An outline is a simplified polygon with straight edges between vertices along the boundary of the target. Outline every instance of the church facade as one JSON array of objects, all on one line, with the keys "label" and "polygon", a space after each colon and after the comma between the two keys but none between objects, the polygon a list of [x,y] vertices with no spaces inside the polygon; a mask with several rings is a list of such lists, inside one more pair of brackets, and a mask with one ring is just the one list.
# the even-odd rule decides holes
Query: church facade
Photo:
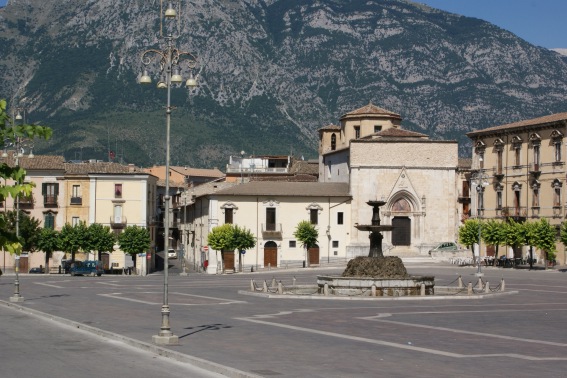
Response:
[{"label": "church facade", "polygon": [[319,149],[319,179],[323,182],[347,182],[352,196],[350,230],[350,241],[346,248],[347,257],[368,254],[368,232],[358,230],[355,225],[370,224],[373,209],[366,203],[371,200],[380,200],[386,203],[380,208],[381,224],[395,226],[393,232],[384,232],[383,249],[386,255],[427,255],[428,251],[440,242],[457,240],[461,216],[457,205],[459,196],[457,175],[458,163],[458,146],[457,141],[431,140],[427,135],[402,129],[400,115],[370,104],[341,116],[339,125],[330,125],[319,129],[320,144]]}]

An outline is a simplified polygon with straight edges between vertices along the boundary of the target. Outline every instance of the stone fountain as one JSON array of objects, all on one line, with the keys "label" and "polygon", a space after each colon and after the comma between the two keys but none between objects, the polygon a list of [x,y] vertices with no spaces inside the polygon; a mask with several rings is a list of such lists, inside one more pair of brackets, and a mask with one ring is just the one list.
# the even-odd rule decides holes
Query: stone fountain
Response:
[{"label": "stone fountain", "polygon": [[384,257],[382,249],[383,232],[393,230],[393,225],[380,225],[379,207],[384,205],[385,201],[376,200],[367,202],[373,209],[371,225],[355,225],[359,231],[370,231],[370,248],[368,257],[360,256],[350,260],[341,277],[318,276],[317,282],[320,292],[324,294],[386,296],[434,295],[434,277],[421,277],[409,276],[401,258],[394,256]]}]

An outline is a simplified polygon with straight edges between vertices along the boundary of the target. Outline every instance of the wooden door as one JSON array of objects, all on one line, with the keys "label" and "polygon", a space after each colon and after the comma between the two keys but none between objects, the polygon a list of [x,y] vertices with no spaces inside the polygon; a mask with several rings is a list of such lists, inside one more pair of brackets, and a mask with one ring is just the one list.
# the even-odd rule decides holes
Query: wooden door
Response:
[{"label": "wooden door", "polygon": [[407,217],[394,217],[392,221],[394,228],[392,231],[392,245],[411,246],[411,219]]},{"label": "wooden door", "polygon": [[308,252],[309,260],[309,265],[313,265],[313,264],[317,265],[320,263],[319,258],[319,247],[311,247],[313,248],[309,248]]},{"label": "wooden door", "polygon": [[268,267],[268,266],[272,267],[276,267],[277,265],[277,247],[265,247],[264,250],[264,267]]},{"label": "wooden door", "polygon": [[223,260],[224,270],[227,271],[227,270],[234,271],[235,265],[235,256],[234,251],[227,251],[223,252]]},{"label": "wooden door", "polygon": [[110,270],[109,261],[109,254],[102,254],[102,260],[103,268],[105,271]]}]

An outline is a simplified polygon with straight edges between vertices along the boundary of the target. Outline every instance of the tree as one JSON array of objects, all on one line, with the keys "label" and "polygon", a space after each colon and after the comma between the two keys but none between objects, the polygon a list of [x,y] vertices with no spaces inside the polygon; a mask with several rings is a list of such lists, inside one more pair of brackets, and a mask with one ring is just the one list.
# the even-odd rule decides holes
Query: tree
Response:
[{"label": "tree", "polygon": [[514,250],[519,247],[526,244],[527,232],[527,227],[521,223],[517,222],[510,218],[505,224],[504,231],[506,235],[506,244],[512,247]]},{"label": "tree", "polygon": [[214,227],[208,235],[207,242],[210,247],[217,251],[221,251],[221,259],[224,265],[224,251],[233,251],[236,247],[235,242],[233,239],[233,229],[232,224],[224,224],[220,226]]},{"label": "tree", "polygon": [[479,243],[479,227],[481,227],[481,236],[482,234],[482,224],[479,220],[475,219],[467,219],[464,223],[459,229],[459,243],[468,247],[472,250],[473,259],[475,258],[474,251],[474,245]]},{"label": "tree", "polygon": [[505,244],[506,240],[505,228],[502,222],[491,219],[482,225],[482,238],[484,242],[488,245],[492,245],[496,247],[495,252],[495,259],[499,258],[498,257],[499,249],[499,245]]},{"label": "tree", "polygon": [[[311,222],[305,220],[299,222],[293,235],[298,240],[299,240],[302,245],[306,250],[306,257],[309,249],[317,244],[318,240],[318,231],[315,227]],[[307,262],[308,262],[307,256],[306,258]]]},{"label": "tree", "polygon": [[49,273],[49,260],[51,257],[53,252],[59,249],[59,233],[51,228],[43,228],[39,233],[37,245],[38,249],[45,253],[45,273]]},{"label": "tree", "polygon": [[233,228],[233,234],[234,244],[239,253],[239,271],[242,272],[242,251],[255,247],[256,243],[256,239],[254,235],[253,235],[251,231],[245,228],[241,228],[236,225]]},{"label": "tree", "polygon": [[40,221],[35,218],[31,217],[23,211],[19,211],[19,218],[17,215],[17,210],[12,211],[8,211],[5,215],[8,221],[7,228],[10,232],[16,232],[16,223],[18,223],[18,227],[19,241],[22,246],[22,251],[33,252],[36,250],[39,237],[40,227]]},{"label": "tree", "polygon": [[118,244],[123,252],[130,254],[133,257],[134,261],[137,254],[145,252],[149,250],[151,246],[151,240],[149,230],[145,228],[134,225],[126,227],[124,231],[118,236]]},{"label": "tree", "polygon": [[539,222],[536,223],[535,232],[535,246],[543,251],[544,251],[545,261],[545,267],[547,268],[548,261],[555,261],[556,244],[555,246],[556,237],[556,233],[555,229],[546,219],[542,218]]},{"label": "tree", "polygon": [[67,253],[71,253],[71,261],[75,262],[75,254],[80,251],[88,250],[89,246],[88,233],[88,228],[85,222],[80,222],[74,226],[72,226],[68,223],[65,224],[61,230],[59,236],[60,243],[60,247],[63,251]]},{"label": "tree", "polygon": [[114,245],[116,241],[115,234],[111,231],[110,227],[101,225],[102,224],[94,223],[88,227],[89,250],[98,252],[97,256],[97,260],[102,260],[102,252],[112,252],[114,249]]},{"label": "tree", "polygon": [[[7,103],[3,98],[0,102],[0,140],[6,143],[14,143],[20,138],[34,139],[37,138],[49,139],[52,134],[51,128],[33,124],[15,124],[6,111]],[[10,166],[5,162],[0,164],[0,179],[3,179],[4,185],[0,185],[0,199],[3,200],[10,197],[15,198],[19,195],[30,195],[34,184],[24,182],[26,171],[18,166]],[[11,253],[21,254],[22,248],[22,243],[16,234],[8,228],[8,222],[4,213],[0,213],[0,246]],[[14,182],[10,185],[6,184],[8,182]]]}]

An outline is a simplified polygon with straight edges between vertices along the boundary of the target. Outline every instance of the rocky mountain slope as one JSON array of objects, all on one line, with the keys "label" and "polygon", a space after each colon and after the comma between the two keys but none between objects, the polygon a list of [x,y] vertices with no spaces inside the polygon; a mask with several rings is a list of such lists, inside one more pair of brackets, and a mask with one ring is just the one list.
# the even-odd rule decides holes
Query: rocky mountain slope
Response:
[{"label": "rocky mountain slope", "polygon": [[[181,87],[172,89],[172,102],[176,107],[172,120],[172,164],[223,168],[230,153],[281,154],[316,156],[317,128],[336,122],[342,114],[371,102],[402,115],[405,128],[429,134],[432,138],[459,139],[462,156],[470,155],[470,145],[464,133],[472,130],[566,110],[567,88],[567,64],[558,53],[534,46],[510,33],[481,20],[454,15],[406,0],[231,0],[183,0],[182,27],[177,46],[198,56],[199,88],[191,91]],[[107,158],[109,148],[121,159],[141,165],[163,164],[165,157],[165,91],[136,84],[142,69],[140,55],[145,49],[163,47],[159,32],[159,0],[12,0],[0,12],[0,97],[23,101],[28,110],[28,119],[52,126],[56,134],[51,142],[40,146],[44,152],[63,153],[68,159]]]}]

